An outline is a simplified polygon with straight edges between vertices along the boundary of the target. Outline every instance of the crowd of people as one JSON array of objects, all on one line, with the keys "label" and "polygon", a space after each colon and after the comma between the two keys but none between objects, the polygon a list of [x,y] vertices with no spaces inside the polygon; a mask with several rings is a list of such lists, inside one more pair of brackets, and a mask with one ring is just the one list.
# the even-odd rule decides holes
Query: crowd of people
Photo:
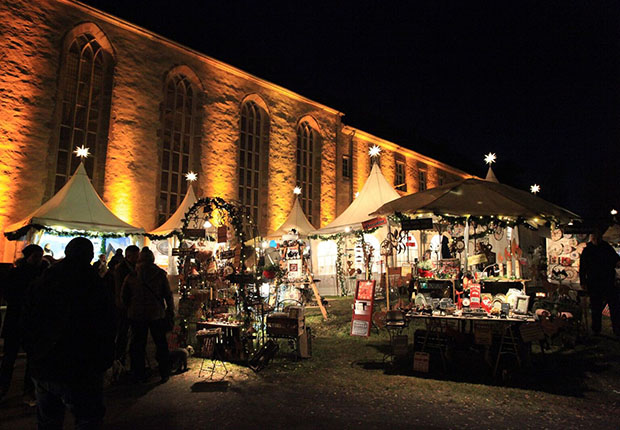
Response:
[{"label": "crowd of people", "polygon": [[150,332],[157,349],[156,357],[162,384],[170,377],[170,360],[166,336],[174,316],[174,304],[166,273],[154,264],[154,255],[147,247],[140,249],[133,245],[126,248],[124,255],[121,249],[107,263],[104,256],[91,265],[94,255],[93,242],[81,236],[70,240],[65,249],[65,258],[50,264],[43,256],[43,249],[37,245],[28,245],[22,251],[23,257],[18,259],[1,286],[7,309],[2,331],[4,348],[0,372],[0,400],[8,393],[16,360],[21,347],[26,353],[26,367],[23,384],[24,402],[37,407],[38,426],[42,429],[61,429],[67,409],[74,417],[77,428],[100,428],[105,412],[103,397],[104,374],[116,361],[123,366],[129,354],[131,380],[139,384],[147,380],[145,361],[147,337]]}]

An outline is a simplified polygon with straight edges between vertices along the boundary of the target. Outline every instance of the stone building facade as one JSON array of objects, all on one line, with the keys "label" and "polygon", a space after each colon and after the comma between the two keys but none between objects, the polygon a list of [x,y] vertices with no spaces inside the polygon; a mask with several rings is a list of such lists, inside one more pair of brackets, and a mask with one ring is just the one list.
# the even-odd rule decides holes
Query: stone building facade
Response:
[{"label": "stone building facade", "polygon": [[[189,170],[198,173],[197,192],[199,196],[218,196],[246,204],[263,234],[281,225],[292,206],[292,188],[301,185],[303,208],[316,228],[328,223],[347,207],[371,170],[367,149],[374,144],[382,148],[380,163],[385,176],[405,194],[470,175],[408,149],[343,124],[342,113],[120,19],[73,0],[13,0],[0,5],[0,230],[25,216],[54,194],[74,171],[77,161],[71,151],[84,144],[93,154],[85,165],[96,189],[115,214],[129,223],[151,230],[175,210],[187,187],[184,176]],[[9,247],[3,237],[0,241],[0,256],[7,260]]]}]

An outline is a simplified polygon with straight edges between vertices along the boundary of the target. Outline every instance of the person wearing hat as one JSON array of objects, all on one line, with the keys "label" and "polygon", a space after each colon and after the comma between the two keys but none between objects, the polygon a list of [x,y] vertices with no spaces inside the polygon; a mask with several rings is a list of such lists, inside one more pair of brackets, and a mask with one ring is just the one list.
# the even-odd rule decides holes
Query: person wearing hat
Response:
[{"label": "person wearing hat", "polygon": [[102,426],[105,410],[103,394],[103,377],[106,370],[112,365],[114,349],[114,327],[112,298],[105,290],[102,280],[90,263],[94,255],[92,241],[82,237],[71,239],[65,249],[65,258],[46,270],[40,280],[34,282],[24,303],[24,346],[29,358],[30,368],[36,391],[38,428],[62,429],[66,409],[74,416],[76,428],[98,428]]},{"label": "person wearing hat", "polygon": [[[23,257],[17,260],[14,267],[9,274],[5,290],[5,296],[7,303],[7,311],[5,321],[1,335],[4,339],[4,353],[0,369],[0,399],[7,394],[11,383],[14,366],[22,341],[23,334],[20,322],[25,294],[31,282],[41,275],[48,265],[42,259],[44,250],[38,245],[30,244],[22,250]],[[24,376],[24,400],[27,404],[34,405],[34,386],[30,377],[28,364]]]}]

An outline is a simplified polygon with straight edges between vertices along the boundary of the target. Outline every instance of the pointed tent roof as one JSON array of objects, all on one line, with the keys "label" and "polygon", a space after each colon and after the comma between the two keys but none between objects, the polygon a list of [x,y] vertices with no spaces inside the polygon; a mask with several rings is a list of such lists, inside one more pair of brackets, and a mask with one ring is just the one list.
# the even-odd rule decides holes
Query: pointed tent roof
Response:
[{"label": "pointed tent roof", "polygon": [[188,210],[196,203],[197,199],[192,185],[190,185],[183,200],[177,209],[166,222],[154,230],[150,232],[150,234],[166,236],[175,230],[181,230],[183,226],[183,220]]},{"label": "pointed tent roof", "polygon": [[318,234],[332,234],[343,230],[348,226],[355,230],[361,229],[361,222],[374,218],[368,215],[375,211],[383,205],[391,201],[400,197],[397,191],[390,185],[381,172],[378,163],[374,163],[369,176],[358,196],[341,215],[329,224],[313,233]]},{"label": "pointed tent roof", "polygon": [[275,231],[267,235],[266,238],[270,239],[280,237],[290,232],[291,229],[296,229],[299,235],[303,237],[307,236],[314,228],[309,222],[302,209],[297,196],[295,196],[295,201],[292,209],[284,223]]},{"label": "pointed tent roof", "polygon": [[[40,207],[22,220],[5,228],[5,235],[14,234],[27,227],[46,226],[58,226],[73,230],[134,234],[145,232],[142,228],[135,227],[119,219],[103,202],[93,187],[82,162],[69,180],[56,194]],[[25,234],[23,230],[19,235]]]},{"label": "pointed tent roof", "polygon": [[489,165],[489,167],[485,180],[488,181],[498,183],[500,182],[498,180],[492,169],[491,165]]}]

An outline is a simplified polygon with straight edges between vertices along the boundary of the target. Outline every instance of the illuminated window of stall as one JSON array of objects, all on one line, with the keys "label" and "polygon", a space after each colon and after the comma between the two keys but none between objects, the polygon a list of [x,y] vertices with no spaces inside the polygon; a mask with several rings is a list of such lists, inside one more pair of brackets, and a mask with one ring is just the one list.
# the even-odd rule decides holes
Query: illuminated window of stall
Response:
[{"label": "illuminated window of stall", "polygon": [[297,186],[301,188],[301,193],[299,200],[301,206],[310,223],[314,223],[315,219],[319,212],[318,206],[320,191],[320,159],[316,159],[318,154],[320,157],[320,145],[318,133],[311,127],[309,123],[304,121],[297,128],[296,170]]},{"label": "illuminated window of stall", "polygon": [[265,192],[261,192],[264,176],[268,169],[268,156],[267,152],[269,128],[269,119],[267,113],[253,101],[248,101],[241,107],[238,176],[238,196],[239,200],[256,223],[261,223],[263,200],[267,197]]},{"label": "illuminated window of stall", "polygon": [[188,185],[185,176],[189,171],[192,161],[194,142],[197,138],[195,128],[197,121],[197,109],[196,104],[197,91],[188,78],[182,74],[176,74],[168,78],[165,86],[164,101],[162,113],[162,152],[160,176],[160,189],[158,205],[158,220],[160,224],[166,221],[175,211],[183,199]]},{"label": "illuminated window of stall", "polygon": [[102,44],[90,33],[83,33],[76,36],[64,51],[63,64],[61,69],[59,98],[61,102],[59,127],[56,135],[57,139],[56,165],[54,179],[54,192],[58,191],[72,175],[81,159],[72,155],[75,148],[83,146],[88,147],[90,156],[84,160],[86,170],[98,192],[102,193],[109,122],[111,93],[114,65],[111,53],[102,48]]}]

